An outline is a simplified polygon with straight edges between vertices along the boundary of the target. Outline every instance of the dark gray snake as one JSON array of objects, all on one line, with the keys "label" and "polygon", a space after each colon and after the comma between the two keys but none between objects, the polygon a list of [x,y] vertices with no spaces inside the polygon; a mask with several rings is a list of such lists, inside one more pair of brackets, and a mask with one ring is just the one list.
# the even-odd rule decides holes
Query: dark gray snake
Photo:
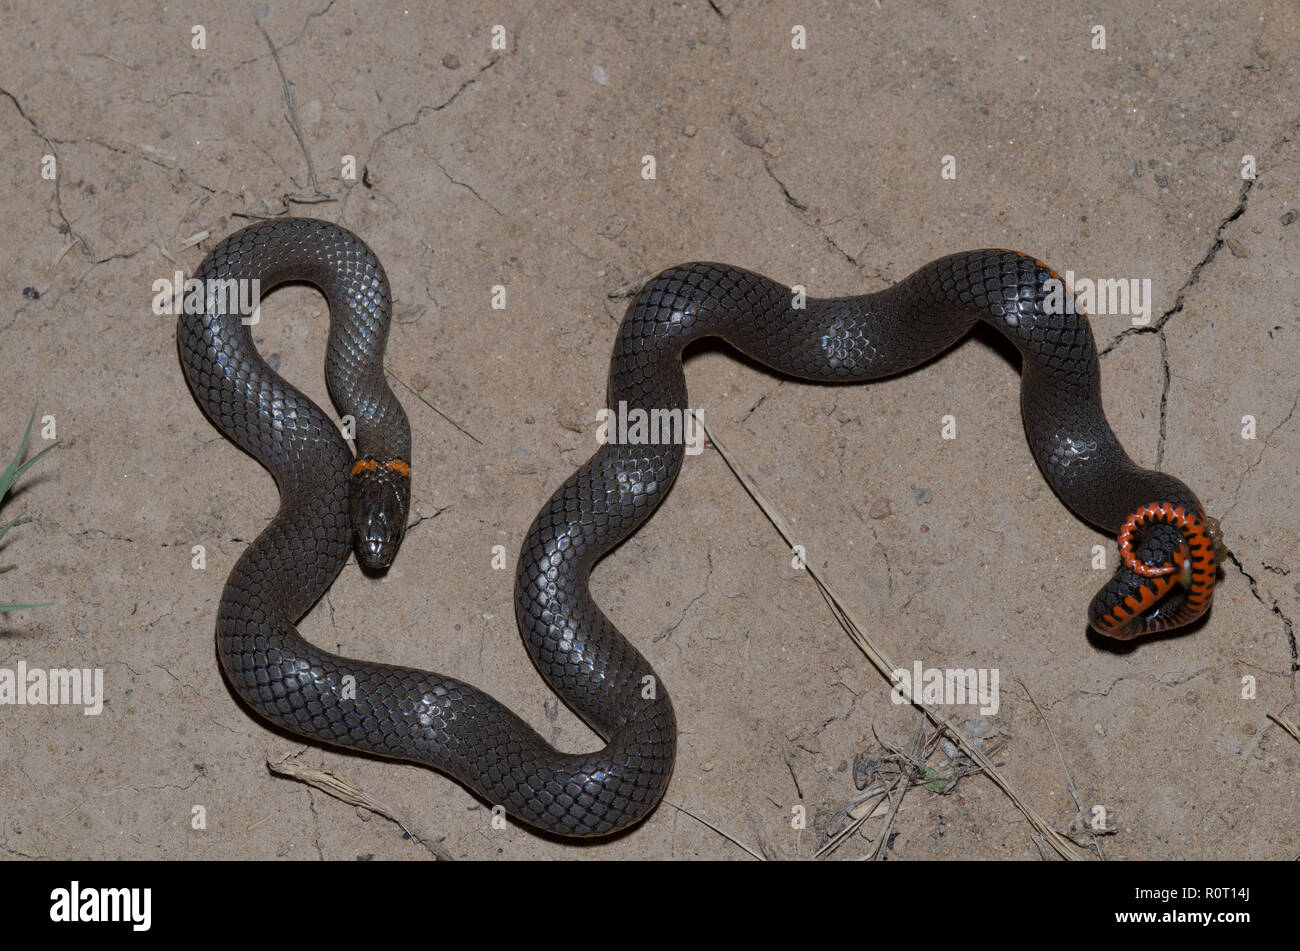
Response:
[{"label": "dark gray snake", "polygon": [[[401,540],[408,513],[410,437],[406,416],[384,380],[382,361],[390,313],[389,285],[378,259],[355,234],[321,220],[279,219],[247,227],[215,246],[194,276],[206,287],[205,306],[180,316],[177,333],[182,368],[197,401],[218,428],[273,473],[282,498],[279,513],[237,561],[222,593],[216,627],[218,654],[230,683],[246,703],[268,720],[306,738],[432,766],[526,823],[567,836],[599,835],[625,828],[645,816],[662,796],[673,766],[677,736],[673,707],[649,664],[602,613],[587,589],[597,559],[642,525],[670,490],[683,462],[684,445],[605,444],[557,490],[531,525],[519,556],[515,610],[528,652],[547,683],[608,743],[596,753],[559,753],[510,710],[474,686],[431,672],[345,658],[318,649],[299,636],[294,625],[331,585],[355,540],[361,562],[375,569],[389,564]],[[608,406],[683,411],[688,401],[680,353],[693,339],[718,337],[777,371],[814,381],[865,381],[898,373],[939,355],[982,319],[1008,337],[1023,355],[1022,414],[1032,451],[1056,494],[1084,520],[1120,536],[1122,563],[1091,604],[1089,620],[1101,632],[1122,638],[1190,623],[1209,606],[1215,574],[1214,538],[1196,495],[1169,474],[1140,468],[1125,454],[1102,413],[1097,351],[1085,316],[1046,313],[1044,283],[1056,274],[1031,257],[1000,249],[945,256],[878,294],[797,302],[790,288],[740,268],[701,262],[670,268],[649,281],[630,303],[615,340],[608,385]],[[266,292],[290,280],[311,283],[325,292],[331,315],[327,370],[330,393],[340,412],[355,419],[356,458],[331,418],[263,362],[241,317],[222,292],[223,282],[253,280]]]}]

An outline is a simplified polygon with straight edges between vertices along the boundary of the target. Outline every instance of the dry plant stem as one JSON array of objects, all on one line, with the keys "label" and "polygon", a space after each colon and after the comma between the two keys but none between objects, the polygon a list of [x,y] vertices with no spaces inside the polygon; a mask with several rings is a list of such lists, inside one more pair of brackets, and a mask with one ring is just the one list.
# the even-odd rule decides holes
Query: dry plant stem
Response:
[{"label": "dry plant stem", "polygon": [[[966,753],[1012,801],[1026,817],[1034,828],[1061,858],[1075,862],[1083,858],[1075,846],[1057,832],[1019,796],[984,753],[958,727],[951,717],[945,717],[937,708],[915,699],[911,702],[937,726],[945,730]],[[813,558],[805,558],[805,567],[826,597],[837,620],[876,669],[889,681],[896,666],[866,633],[847,604],[815,566]],[[789,545],[794,546],[794,537],[787,520],[766,498],[745,470],[729,453],[705,423],[696,415],[696,420],[735,476]]]},{"label": "dry plant stem", "polygon": [[[1068,788],[1077,808],[1079,816],[1085,815],[1086,811],[1067,764],[1060,745],[1048,719],[1022,679],[1017,681],[1025,691],[1026,695],[1035,708],[1047,729],[1055,747],[1067,780]],[[1090,837],[1100,860],[1106,860],[1101,848],[1100,838],[1094,834]]]},{"label": "dry plant stem", "polygon": [[1268,712],[1266,716],[1281,726],[1297,740],[1300,741],[1300,729],[1294,724],[1278,715]]},{"label": "dry plant stem", "polygon": [[663,803],[679,811],[710,829],[746,852],[754,858],[761,861],[765,860],[763,855],[743,843],[713,823],[695,814],[683,807],[665,798]]},{"label": "dry plant stem", "polygon": [[276,761],[266,758],[267,768],[274,774],[285,776],[312,786],[339,800],[379,815],[397,824],[407,836],[427,849],[439,860],[451,861],[453,857],[434,841],[411,830],[398,816],[357,787],[329,772],[301,766],[289,761],[295,753]]}]

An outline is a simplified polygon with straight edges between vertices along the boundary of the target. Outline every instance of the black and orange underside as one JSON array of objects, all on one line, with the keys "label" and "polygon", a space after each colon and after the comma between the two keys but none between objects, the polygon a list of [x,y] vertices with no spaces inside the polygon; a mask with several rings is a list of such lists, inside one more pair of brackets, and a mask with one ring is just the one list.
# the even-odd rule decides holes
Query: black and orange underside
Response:
[{"label": "black and orange underside", "polygon": [[[1112,637],[1127,639],[1144,634],[1157,633],[1190,623],[1204,614],[1211,602],[1217,567],[1214,547],[1204,520],[1199,513],[1190,513],[1183,507],[1164,502],[1145,505],[1132,514],[1121,529],[1118,545],[1121,557],[1127,567],[1147,580],[1093,622],[1098,630]],[[1170,561],[1160,565],[1150,565],[1138,560],[1133,550],[1135,533],[1141,526],[1158,522],[1175,525],[1186,540],[1176,550]],[[1187,590],[1181,603],[1171,611],[1144,617],[1178,586],[1185,585]]]}]

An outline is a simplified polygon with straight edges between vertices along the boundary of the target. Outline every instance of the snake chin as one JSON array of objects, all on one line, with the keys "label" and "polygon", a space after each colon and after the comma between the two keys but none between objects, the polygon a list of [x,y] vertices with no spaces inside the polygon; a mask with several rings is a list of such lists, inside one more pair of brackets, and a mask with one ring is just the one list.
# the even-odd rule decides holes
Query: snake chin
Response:
[{"label": "snake chin", "polygon": [[409,480],[386,469],[380,468],[358,472],[351,477],[348,488],[350,516],[354,531],[354,545],[360,565],[371,571],[383,571],[391,565],[402,542],[409,508]]}]

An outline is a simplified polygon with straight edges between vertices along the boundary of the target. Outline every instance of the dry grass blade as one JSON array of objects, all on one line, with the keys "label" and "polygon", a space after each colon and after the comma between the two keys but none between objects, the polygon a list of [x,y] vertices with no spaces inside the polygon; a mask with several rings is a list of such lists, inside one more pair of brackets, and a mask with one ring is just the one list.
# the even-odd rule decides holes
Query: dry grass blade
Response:
[{"label": "dry grass blade", "polygon": [[[876,838],[866,837],[875,844],[867,859],[881,859],[890,839],[893,825],[903,798],[913,786],[922,786],[937,794],[946,794],[954,788],[962,777],[984,771],[954,746],[949,754],[946,774],[929,766],[927,762],[941,746],[949,731],[941,725],[929,731],[927,717],[921,715],[910,749],[876,735],[882,754],[870,757],[863,779],[866,789],[837,810],[826,823],[830,836],[814,856],[820,858],[830,854],[861,828],[868,819],[882,817],[886,820]],[[993,735],[985,752],[992,756],[1001,746],[1001,741]],[[860,767],[855,760],[855,778]]]},{"label": "dry grass blade", "polygon": [[339,800],[379,815],[395,823],[407,836],[427,849],[439,860],[452,861],[452,856],[430,837],[413,832],[398,816],[357,787],[327,771],[313,769],[290,762],[289,756],[276,763],[268,757],[265,764],[272,773],[294,779],[312,786]]},{"label": "dry grass blade", "polygon": [[765,861],[766,857],[743,843],[710,821],[696,815],[687,809],[665,798],[664,803],[702,824],[743,850],[759,861]]},{"label": "dry grass blade", "polygon": [[1280,725],[1297,740],[1300,741],[1300,728],[1280,716],[1269,712],[1267,717]]},{"label": "dry grass blade", "polygon": [[[945,717],[939,710],[919,700],[912,700],[913,704],[937,726],[945,730],[966,753],[1012,801],[1048,845],[1062,858],[1073,861],[1083,859],[1076,847],[1054,829],[1020,797],[976,743],[972,742],[949,717]],[[881,675],[892,683],[892,673],[897,667],[866,633],[845,601],[815,566],[812,558],[806,558],[805,568],[821,590],[838,622]],[[745,470],[730,454],[704,422],[696,415],[696,420],[747,493],[751,496],[792,549],[795,544],[794,535],[784,515],[770,503]]]},{"label": "dry grass blade", "polygon": [[1077,843],[1077,837],[1071,834],[1072,830],[1079,829],[1088,833],[1100,859],[1105,860],[1100,841],[1090,821],[1090,812],[1086,810],[1064,757],[1063,752],[1049,720],[1023,680],[1017,680],[1021,687],[1043,721],[1052,740],[1066,776],[1069,791],[1076,806],[1077,812],[1066,834]]},{"label": "dry grass blade", "polygon": [[848,820],[846,824],[842,826],[814,853],[814,857],[820,858],[833,852],[859,830],[870,819],[888,814],[885,805],[890,795],[890,788],[880,785],[874,785],[855,797],[831,818],[829,826],[834,827],[836,823]]},{"label": "dry grass blade", "polygon": [[892,837],[892,828],[898,812],[907,791],[907,783],[901,778],[889,792],[890,807],[883,826],[877,837],[872,850],[863,860],[870,861],[878,861],[882,859],[884,850]]},{"label": "dry grass blade", "polygon": [[322,196],[311,153],[304,137],[294,101],[291,84],[284,69],[279,53],[269,35],[259,20],[255,17],[255,25],[264,38],[269,48],[275,65],[281,77],[283,94],[287,110],[286,120],[299,144],[306,160],[309,181],[314,193],[310,198],[317,198]]},{"label": "dry grass blade", "polygon": [[403,379],[389,366],[385,366],[385,371],[405,388],[418,400],[437,414],[448,423],[477,444],[483,445],[482,441],[475,436],[455,420],[446,414]]}]

